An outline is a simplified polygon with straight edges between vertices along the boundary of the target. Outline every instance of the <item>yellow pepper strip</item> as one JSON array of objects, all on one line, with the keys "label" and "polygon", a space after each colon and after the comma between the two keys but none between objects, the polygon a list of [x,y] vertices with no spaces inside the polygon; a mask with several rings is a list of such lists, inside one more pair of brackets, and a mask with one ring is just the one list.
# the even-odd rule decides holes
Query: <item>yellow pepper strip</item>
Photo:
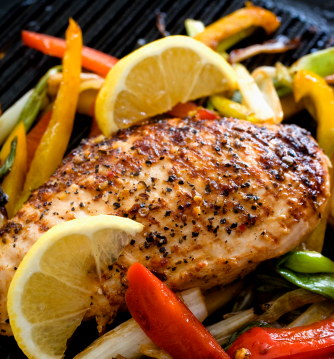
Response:
[{"label": "yellow pepper strip", "polygon": [[255,26],[264,28],[264,29],[268,35],[272,34],[280,25],[280,19],[273,13],[260,7],[253,6],[251,3],[247,3],[245,8],[240,9],[206,27],[204,31],[196,35],[194,38],[215,50],[220,42],[249,28]]},{"label": "yellow pepper strip", "polygon": [[[332,128],[325,134],[319,142],[319,146],[323,149],[325,153],[331,160],[332,164],[334,163],[334,128]],[[330,209],[329,215],[334,218],[334,181],[331,181],[331,188]],[[332,168],[329,168],[331,175],[332,176],[334,169],[332,165]]]},{"label": "yellow pepper strip", "polygon": [[295,76],[293,84],[293,91],[296,102],[306,98],[311,101],[315,109],[316,119],[318,123],[317,134],[317,139],[319,142],[328,130],[334,128],[334,96],[332,88],[328,86],[324,79],[318,75],[307,70],[300,70]]},{"label": "yellow pepper strip", "polygon": [[9,136],[3,146],[0,153],[0,159],[3,160],[6,158],[10,151],[11,143],[14,138],[17,137],[17,145],[16,150],[15,159],[10,172],[4,179],[2,183],[2,188],[4,192],[8,195],[8,202],[5,207],[6,207],[8,218],[14,217],[15,213],[15,206],[19,196],[23,188],[26,175],[27,167],[27,152],[26,139],[25,128],[22,120],[15,128]]},{"label": "yellow pepper strip", "polygon": [[63,76],[55,102],[52,111],[52,116],[49,124],[37,148],[28,173],[19,205],[23,203],[28,199],[31,192],[43,184],[55,171],[61,163],[67,147],[71,134],[78,100],[80,84],[81,62],[82,40],[82,34],[80,28],[73,19],[70,19],[69,27],[66,32],[66,49],[63,61]]},{"label": "yellow pepper strip", "polygon": [[[323,78],[316,74],[307,70],[300,70],[296,75],[294,79],[293,86],[294,95],[296,102],[298,102],[303,99],[305,106],[318,122],[317,135],[317,139],[327,155],[332,159],[334,152],[334,148],[332,144],[334,139],[334,119],[333,115],[334,111],[334,94],[332,89]],[[326,209],[319,224],[306,241],[305,245],[308,250],[315,250],[320,252],[323,245],[326,227],[330,209],[330,200],[326,207]],[[333,193],[333,172],[330,168],[331,180],[331,192]]]},{"label": "yellow pepper strip", "polygon": [[225,97],[216,95],[210,97],[210,101],[216,110],[223,116],[236,118],[253,122],[257,122],[256,118],[254,113],[250,111],[247,107],[243,105],[233,101]]}]

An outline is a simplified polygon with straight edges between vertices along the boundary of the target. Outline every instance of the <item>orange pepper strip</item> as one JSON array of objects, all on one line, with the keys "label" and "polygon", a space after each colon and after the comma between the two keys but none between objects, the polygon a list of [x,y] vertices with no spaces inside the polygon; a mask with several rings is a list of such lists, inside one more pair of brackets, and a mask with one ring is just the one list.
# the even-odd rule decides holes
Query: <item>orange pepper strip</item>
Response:
[{"label": "orange pepper strip", "polygon": [[[51,36],[28,31],[22,31],[22,40],[25,45],[35,49],[42,52],[47,55],[54,56],[59,58],[63,58],[65,52],[66,44],[65,40]],[[109,70],[115,65],[118,59],[114,57],[94,49],[84,46],[82,49],[82,66],[88,70],[92,71],[104,77],[108,74]]]},{"label": "orange pepper strip", "polygon": [[51,110],[47,112],[46,112],[39,122],[35,125],[27,135],[27,169],[29,170],[32,161],[35,153],[43,135],[46,130],[51,119],[52,112]]},{"label": "orange pepper strip", "polygon": [[320,141],[326,133],[334,127],[334,96],[332,88],[328,86],[326,82],[323,78],[308,70],[300,70],[295,76],[293,84],[293,91],[296,102],[299,102],[303,98],[311,99],[316,111],[316,119],[318,123],[317,134],[317,140]]},{"label": "orange pepper strip", "polygon": [[222,359],[230,358],[212,336],[172,291],[141,264],[135,262],[128,271],[127,276],[129,287],[125,295],[125,299],[129,310],[131,314],[146,334],[154,343],[167,352],[175,359],[188,359],[199,358]]},{"label": "orange pepper strip", "polygon": [[0,159],[3,160],[6,158],[10,151],[11,143],[14,138],[17,137],[17,144],[15,158],[10,172],[4,179],[2,183],[2,188],[4,192],[8,195],[8,203],[5,205],[9,219],[15,215],[15,206],[19,196],[23,188],[27,170],[27,149],[25,129],[23,121],[21,121],[14,129],[9,136],[3,146],[0,153]]},{"label": "orange pepper strip", "polygon": [[269,36],[271,34],[280,26],[280,19],[273,13],[260,7],[249,5],[247,7],[238,10],[226,16],[206,27],[204,31],[196,35],[194,38],[215,50],[218,46],[219,42],[227,38],[253,26],[258,26],[263,28]]},{"label": "orange pepper strip", "polygon": [[82,34],[80,28],[73,19],[70,19],[69,27],[66,32],[66,50],[63,61],[63,76],[52,111],[51,119],[47,128],[37,148],[27,176],[21,200],[19,205],[26,201],[32,191],[42,185],[55,171],[60,164],[66,151],[71,134],[79,95],[81,64]]}]

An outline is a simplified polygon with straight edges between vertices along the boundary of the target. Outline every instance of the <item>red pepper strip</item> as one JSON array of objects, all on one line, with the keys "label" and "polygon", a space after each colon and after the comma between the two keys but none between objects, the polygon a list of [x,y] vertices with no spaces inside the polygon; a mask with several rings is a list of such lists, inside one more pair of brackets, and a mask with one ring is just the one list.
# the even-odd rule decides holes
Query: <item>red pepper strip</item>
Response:
[{"label": "red pepper strip", "polygon": [[125,298],[127,305],[131,314],[146,334],[154,343],[167,352],[175,359],[190,359],[199,358],[214,359],[218,358],[229,359],[228,355],[224,351],[212,336],[172,291],[141,264],[135,262],[128,271],[127,276],[130,288],[126,291]]},{"label": "red pepper strip", "polygon": [[193,102],[188,102],[184,103],[179,103],[173,107],[169,112],[168,110],[168,114],[176,118],[182,118],[187,117],[189,112],[192,111],[196,111],[198,106]]},{"label": "red pepper strip", "polygon": [[51,119],[52,111],[51,109],[50,111],[46,112],[42,118],[31,130],[27,135],[27,169],[28,171],[36,150],[40,142],[43,135],[46,130]]},{"label": "red pepper strip", "polygon": [[[44,54],[60,58],[63,58],[65,52],[66,46],[66,41],[62,39],[43,34],[27,31],[22,31],[21,34],[23,43],[28,46],[44,53]],[[115,65],[118,59],[109,55],[94,49],[88,47],[82,46],[82,66],[88,70],[92,71],[104,77],[108,74],[109,70]]]},{"label": "red pepper strip", "polygon": [[251,359],[294,358],[292,359],[325,358],[334,358],[334,319],[326,319],[310,325],[291,328],[278,329],[274,328],[263,328],[255,327],[244,333],[231,345],[227,352],[231,358],[235,358],[236,351],[242,348],[248,349],[251,354]]},{"label": "red pepper strip", "polygon": [[220,118],[217,114],[217,113],[211,110],[205,109],[200,109],[198,110],[197,111],[197,115],[199,116],[200,120],[215,120]]}]

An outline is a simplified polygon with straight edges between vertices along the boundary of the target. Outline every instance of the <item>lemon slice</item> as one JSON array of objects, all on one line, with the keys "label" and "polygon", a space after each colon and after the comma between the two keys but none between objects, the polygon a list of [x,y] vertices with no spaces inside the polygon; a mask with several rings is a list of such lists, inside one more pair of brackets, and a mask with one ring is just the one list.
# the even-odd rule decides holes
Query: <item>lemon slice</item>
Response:
[{"label": "lemon slice", "polygon": [[133,52],[119,61],[110,71],[98,95],[96,102],[95,113],[98,124],[104,135],[109,135],[121,128],[126,128],[145,118],[166,112],[179,102],[183,103],[187,101],[225,91],[233,91],[236,87],[236,77],[233,69],[221,56],[202,43],[187,36],[170,36],[148,44]]},{"label": "lemon slice", "polygon": [[32,247],[22,261],[10,285],[7,304],[10,321],[14,336],[19,346],[29,359],[40,359],[63,358],[67,341],[81,322],[90,305],[93,296],[98,295],[97,289],[101,276],[118,257],[124,247],[134,235],[142,230],[143,226],[129,219],[114,216],[102,215],[77,219],[57,225],[45,233]]}]

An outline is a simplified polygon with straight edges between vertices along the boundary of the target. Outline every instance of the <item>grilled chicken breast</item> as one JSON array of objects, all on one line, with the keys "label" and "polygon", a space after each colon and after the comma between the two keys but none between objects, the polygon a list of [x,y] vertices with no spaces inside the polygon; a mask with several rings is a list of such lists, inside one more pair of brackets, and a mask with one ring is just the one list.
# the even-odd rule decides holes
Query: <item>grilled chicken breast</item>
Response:
[{"label": "grilled chicken breast", "polygon": [[326,157],[307,131],[293,125],[269,125],[261,127],[245,121],[227,119],[198,121],[194,118],[165,120],[121,131],[113,138],[99,137],[83,141],[81,145],[63,160],[63,164],[46,184],[35,192],[15,217],[0,229],[0,327],[2,334],[11,335],[6,306],[6,295],[11,280],[22,258],[43,233],[56,224],[76,218],[102,214],[110,214],[127,217],[142,223],[145,227],[144,231],[135,237],[122,253],[117,263],[104,275],[93,299],[89,316],[96,316],[100,332],[113,319],[119,306],[124,302],[124,292],[127,286],[126,271],[132,263],[139,261],[153,272],[171,288],[176,291],[196,286],[206,289],[231,282],[253,270],[261,261],[282,255],[300,243],[317,225],[324,210],[329,193],[329,178]]}]

